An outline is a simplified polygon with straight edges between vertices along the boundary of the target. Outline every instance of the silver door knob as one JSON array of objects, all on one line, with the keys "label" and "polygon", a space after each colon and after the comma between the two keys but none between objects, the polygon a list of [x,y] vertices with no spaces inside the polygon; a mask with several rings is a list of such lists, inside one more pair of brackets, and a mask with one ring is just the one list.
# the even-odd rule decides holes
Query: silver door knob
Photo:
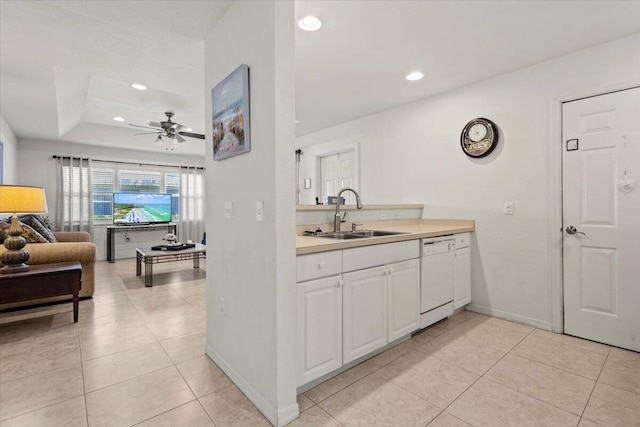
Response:
[{"label": "silver door knob", "polygon": [[578,231],[576,227],[574,226],[567,226],[566,231],[569,235],[581,234],[586,236],[587,235],[583,232]]}]

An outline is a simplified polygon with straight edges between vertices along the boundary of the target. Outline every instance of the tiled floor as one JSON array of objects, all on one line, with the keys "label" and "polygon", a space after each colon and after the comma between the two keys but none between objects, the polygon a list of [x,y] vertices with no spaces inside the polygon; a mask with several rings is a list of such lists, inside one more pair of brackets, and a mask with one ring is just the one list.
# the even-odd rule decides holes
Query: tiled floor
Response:
[{"label": "tiled floor", "polygon": [[[204,271],[191,268],[189,262],[156,265],[155,287],[147,289],[135,274],[134,260],[125,260],[112,264],[98,262],[95,299],[81,302],[79,324],[73,324],[70,304],[55,306],[33,313],[15,312],[0,315],[0,426],[193,426],[269,426],[268,422],[214,363],[204,356],[205,296]],[[640,354],[549,332],[465,311],[418,334],[411,339],[298,396],[301,416],[289,426],[595,426],[640,426]]]}]

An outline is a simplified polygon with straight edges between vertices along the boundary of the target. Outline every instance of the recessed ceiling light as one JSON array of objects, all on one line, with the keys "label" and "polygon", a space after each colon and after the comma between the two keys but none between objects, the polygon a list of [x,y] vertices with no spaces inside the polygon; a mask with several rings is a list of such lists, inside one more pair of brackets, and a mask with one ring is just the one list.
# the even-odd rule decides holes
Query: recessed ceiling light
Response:
[{"label": "recessed ceiling light", "polygon": [[322,26],[321,20],[316,17],[312,16],[306,16],[298,20],[298,27],[305,31],[315,31],[319,30]]},{"label": "recessed ceiling light", "polygon": [[133,88],[139,90],[146,90],[147,88],[146,86],[138,83],[135,83],[130,86]]},{"label": "recessed ceiling light", "polygon": [[424,74],[420,72],[411,72],[413,73],[409,73],[405,78],[406,80],[411,81],[416,81],[422,79],[424,76]]},{"label": "recessed ceiling light", "polygon": [[186,128],[187,133],[188,132],[191,132],[192,130],[192,128]]},{"label": "recessed ceiling light", "polygon": [[120,122],[124,122],[125,120],[124,118],[117,116],[112,118],[114,119],[112,120]]}]

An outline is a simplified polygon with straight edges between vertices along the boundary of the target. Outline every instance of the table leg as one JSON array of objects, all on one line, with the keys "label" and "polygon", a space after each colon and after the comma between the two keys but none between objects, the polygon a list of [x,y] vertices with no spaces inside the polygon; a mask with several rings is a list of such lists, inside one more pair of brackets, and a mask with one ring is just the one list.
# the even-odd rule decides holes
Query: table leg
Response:
[{"label": "table leg", "polygon": [[148,287],[152,287],[153,285],[153,262],[152,264],[153,259],[150,257],[145,257],[145,286]]},{"label": "table leg", "polygon": [[200,255],[201,254],[197,253],[195,255],[194,253],[193,263],[193,267],[195,268],[199,268],[199,265]]},{"label": "table leg", "polygon": [[77,293],[74,293],[73,296],[73,307],[74,319],[74,323],[76,323],[78,322],[79,302],[79,298]]},{"label": "table leg", "polygon": [[136,259],[136,276],[140,276],[141,274],[141,258],[140,254],[137,254]]}]

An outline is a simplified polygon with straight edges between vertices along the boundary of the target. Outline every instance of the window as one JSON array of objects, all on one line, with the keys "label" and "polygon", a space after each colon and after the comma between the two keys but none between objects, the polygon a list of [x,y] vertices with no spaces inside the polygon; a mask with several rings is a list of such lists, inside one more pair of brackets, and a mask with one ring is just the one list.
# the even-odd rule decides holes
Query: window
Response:
[{"label": "window", "polygon": [[118,171],[119,192],[126,193],[151,193],[158,194],[162,192],[162,173],[158,172],[136,171],[128,171]]},{"label": "window", "polygon": [[65,163],[62,168],[62,188],[66,195],[63,200],[63,214],[62,218],[65,223],[82,223],[88,219],[83,217],[89,210],[89,164],[87,159],[79,159],[65,159]]},{"label": "window", "polygon": [[92,167],[92,197],[93,219],[99,223],[111,223],[113,215],[113,192],[132,193],[172,194],[172,220],[179,220],[180,192],[180,174],[176,172],[170,172],[161,167],[153,168],[143,168],[133,171],[131,166],[124,166],[115,165],[111,167]]},{"label": "window", "polygon": [[111,221],[113,212],[112,199],[112,195],[114,191],[114,169],[93,168],[92,173],[92,185],[93,201],[92,199],[93,217],[94,221]]},{"label": "window", "polygon": [[165,193],[172,195],[172,216],[174,220],[178,220],[180,200],[179,194],[180,192],[180,173],[165,173]]}]

